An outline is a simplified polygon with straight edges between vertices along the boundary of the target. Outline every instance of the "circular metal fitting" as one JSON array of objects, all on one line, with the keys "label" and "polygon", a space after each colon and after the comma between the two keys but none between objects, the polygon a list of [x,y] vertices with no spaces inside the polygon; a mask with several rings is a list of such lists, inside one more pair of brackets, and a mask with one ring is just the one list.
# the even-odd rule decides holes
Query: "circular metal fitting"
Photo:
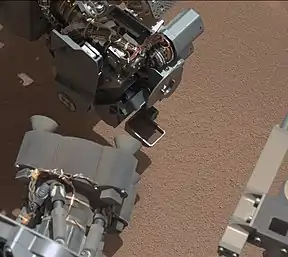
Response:
[{"label": "circular metal fitting", "polygon": [[104,4],[100,3],[102,2],[97,2],[95,6],[95,8],[97,12],[97,13],[101,13],[104,12],[105,8]]},{"label": "circular metal fitting", "polygon": [[76,111],[76,106],[74,102],[65,94],[61,92],[62,93],[58,93],[58,97],[61,103],[66,106],[69,110],[69,111],[74,112]]}]

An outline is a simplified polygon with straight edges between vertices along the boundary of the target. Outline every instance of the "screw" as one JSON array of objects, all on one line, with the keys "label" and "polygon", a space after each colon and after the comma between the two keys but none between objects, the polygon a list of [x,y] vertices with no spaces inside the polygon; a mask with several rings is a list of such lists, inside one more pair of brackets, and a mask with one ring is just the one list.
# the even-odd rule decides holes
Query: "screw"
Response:
[{"label": "screw", "polygon": [[161,90],[161,92],[165,95],[169,94],[169,92],[170,92],[172,88],[168,86],[164,85]]},{"label": "screw", "polygon": [[90,251],[86,250],[82,251],[80,255],[83,256],[90,256],[91,255]]},{"label": "screw", "polygon": [[235,253],[234,252],[232,256],[234,257],[237,257],[237,254]]},{"label": "screw", "polygon": [[251,216],[250,215],[246,221],[248,223],[250,223],[251,222],[253,217]]},{"label": "screw", "polygon": [[258,206],[261,200],[260,198],[256,198],[255,202],[256,208]]},{"label": "screw", "polygon": [[254,239],[257,243],[261,243],[261,239],[259,237],[255,237],[255,239]]},{"label": "screw", "polygon": [[224,251],[223,247],[219,247],[219,251],[222,252]]},{"label": "screw", "polygon": [[287,251],[284,247],[283,249],[282,247],[281,252],[287,254]]}]

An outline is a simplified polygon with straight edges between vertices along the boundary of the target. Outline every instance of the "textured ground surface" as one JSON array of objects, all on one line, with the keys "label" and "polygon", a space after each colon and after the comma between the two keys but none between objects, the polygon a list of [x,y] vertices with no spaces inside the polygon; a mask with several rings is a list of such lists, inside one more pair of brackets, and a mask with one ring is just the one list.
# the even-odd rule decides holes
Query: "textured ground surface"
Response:
[{"label": "textured ground surface", "polygon": [[[178,2],[169,17],[185,7],[193,7],[200,13],[205,23],[205,32],[197,41],[195,46],[196,52],[187,63],[182,84],[176,93],[169,99],[161,104],[160,124],[167,130],[167,135],[155,148],[144,150],[151,159],[152,163],[144,173],[140,191],[140,200],[135,209],[131,226],[122,236],[124,243],[120,248],[120,241],[111,239],[107,256],[111,257],[115,251],[117,257],[180,256],[215,257],[217,244],[240,195],[273,125],[281,120],[287,110],[288,80],[288,4],[284,2],[186,2]],[[4,47],[0,48],[0,114],[1,172],[0,201],[1,207],[10,211],[19,205],[21,192],[18,185],[13,180],[13,163],[24,132],[29,128],[29,116],[35,113],[49,115],[59,121],[63,132],[73,135],[92,138],[104,143],[103,136],[110,142],[113,135],[120,131],[114,131],[101,122],[91,131],[97,120],[89,117],[78,117],[66,112],[58,102],[54,93],[51,71],[49,67],[50,59],[44,47],[38,44],[30,44],[10,34],[4,27],[0,33],[0,42],[4,43]],[[27,73],[35,82],[25,87],[19,83],[18,73]],[[249,249],[250,255],[256,256]]]}]

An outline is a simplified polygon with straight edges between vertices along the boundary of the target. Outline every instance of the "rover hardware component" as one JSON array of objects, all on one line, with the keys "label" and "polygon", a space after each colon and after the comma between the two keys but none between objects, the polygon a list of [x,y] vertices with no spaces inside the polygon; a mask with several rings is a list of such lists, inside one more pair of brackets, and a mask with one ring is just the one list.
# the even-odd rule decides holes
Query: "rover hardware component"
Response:
[{"label": "rover hardware component", "polygon": [[287,215],[288,209],[288,182],[283,183],[283,187],[280,191],[278,196],[270,196],[268,192],[288,150],[288,115],[282,124],[274,127],[262,152],[253,172],[248,182],[244,193],[241,198],[220,242],[218,250],[220,256],[227,256],[235,257],[239,256],[244,247],[247,242],[265,250],[264,256],[271,257],[286,256],[288,249],[288,219]]},{"label": "rover hardware component", "polygon": [[[30,40],[35,40],[46,34],[48,47],[55,60],[57,74],[55,78],[59,99],[70,111],[76,111],[85,112],[94,110],[111,125],[117,126],[129,117],[135,115],[132,122],[126,126],[130,128],[130,132],[148,146],[153,146],[165,133],[154,120],[155,115],[148,116],[155,113],[155,104],[173,94],[181,82],[185,60],[194,52],[193,43],[203,31],[203,24],[199,14],[192,9],[184,10],[180,13],[166,25],[160,19],[165,12],[172,6],[174,1],[111,1],[39,0],[37,1],[2,1],[0,7],[0,20],[18,34]],[[99,106],[109,108],[108,116],[99,111]],[[141,134],[134,125],[139,127],[141,122]],[[153,136],[146,138],[154,129]],[[145,111],[145,122],[141,120]],[[113,121],[109,118],[113,117]]]},{"label": "rover hardware component", "polygon": [[140,175],[136,173],[137,159],[133,156],[141,147],[141,142],[129,136],[120,136],[115,139],[116,148],[100,145],[94,142],[79,138],[68,137],[53,133],[59,125],[49,118],[37,115],[31,118],[33,130],[26,133],[22,142],[15,165],[17,169],[16,178],[24,183],[27,191],[25,201],[15,222],[4,215],[0,215],[0,247],[5,257],[102,257],[105,235],[113,233],[121,233],[128,224],[135,202]]}]

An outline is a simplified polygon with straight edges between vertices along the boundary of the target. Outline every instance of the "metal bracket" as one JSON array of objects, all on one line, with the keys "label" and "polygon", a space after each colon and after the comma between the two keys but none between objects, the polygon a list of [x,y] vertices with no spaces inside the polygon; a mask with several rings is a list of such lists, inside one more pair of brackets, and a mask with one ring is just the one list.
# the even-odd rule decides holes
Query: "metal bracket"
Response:
[{"label": "metal bracket", "polygon": [[232,216],[219,244],[218,250],[219,256],[231,256],[235,257],[239,256],[244,247],[246,242],[257,246],[266,250],[266,254],[271,254],[275,257],[287,253],[288,247],[288,211],[287,182],[283,187],[278,196],[274,197],[267,195],[270,188],[280,168],[288,150],[288,132],[285,128],[285,124],[280,126],[275,126],[272,131],[263,150],[251,176],[248,182],[245,190]]},{"label": "metal bracket", "polygon": [[125,127],[126,131],[132,136],[137,138],[139,140],[146,146],[151,147],[155,145],[165,134],[165,131],[159,127],[159,125],[154,121],[158,114],[158,110],[154,107],[152,107],[148,109],[141,109],[126,122]]}]

